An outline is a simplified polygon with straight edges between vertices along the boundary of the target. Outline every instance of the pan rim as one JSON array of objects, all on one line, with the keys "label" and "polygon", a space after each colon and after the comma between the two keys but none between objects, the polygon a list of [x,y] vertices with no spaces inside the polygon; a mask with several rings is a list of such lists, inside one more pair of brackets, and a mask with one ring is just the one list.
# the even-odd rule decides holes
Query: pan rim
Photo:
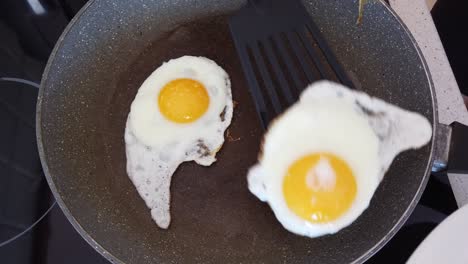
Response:
[{"label": "pan rim", "polygon": [[351,263],[363,263],[369,259],[388,243],[406,222],[418,203],[426,187],[432,167],[432,165],[435,149],[436,140],[435,136],[437,132],[439,122],[438,119],[438,114],[437,103],[435,93],[435,89],[431,74],[424,56],[415,39],[407,26],[390,6],[382,0],[378,1],[384,6],[400,25],[418,54],[428,81],[432,100],[433,121],[432,128],[431,149],[425,174],[410,204],[402,215],[386,235],[364,254]]},{"label": "pan rim", "polygon": [[[56,201],[63,213],[74,228],[87,243],[107,260],[113,263],[126,264],[108,251],[99,243],[83,228],[70,211],[61,196],[50,174],[42,139],[42,101],[46,84],[48,80],[49,72],[56,58],[58,51],[63,46],[63,41],[74,26],[91,5],[95,4],[97,0],[90,0],[83,6],[66,27],[57,41],[52,51],[42,76],[36,107],[36,136],[39,154],[44,174]],[[405,211],[383,238],[359,257],[355,259],[352,263],[362,263],[368,260],[384,246],[398,232],[414,210],[427,184],[433,160],[435,149],[435,137],[438,126],[438,114],[434,83],[426,61],[415,39],[407,27],[391,7],[382,0],[377,1],[383,5],[399,24],[415,49],[423,67],[429,85],[432,101],[433,122],[432,127],[433,131],[431,143],[431,148],[425,173],[416,193]]]},{"label": "pan rim", "polygon": [[73,227],[88,244],[96,251],[107,260],[113,263],[125,264],[125,263],[108,251],[89,234],[79,223],[70,211],[61,196],[51,176],[47,163],[45,151],[42,139],[42,129],[41,125],[42,117],[42,101],[44,94],[45,86],[47,82],[50,69],[55,59],[59,49],[63,46],[63,41],[67,36],[70,31],[88,8],[96,2],[96,0],[90,0],[84,5],[72,19],[61,34],[54,47],[49,58],[42,76],[36,107],[36,136],[39,155],[44,174],[51,190],[57,203],[69,222],[71,223]]}]

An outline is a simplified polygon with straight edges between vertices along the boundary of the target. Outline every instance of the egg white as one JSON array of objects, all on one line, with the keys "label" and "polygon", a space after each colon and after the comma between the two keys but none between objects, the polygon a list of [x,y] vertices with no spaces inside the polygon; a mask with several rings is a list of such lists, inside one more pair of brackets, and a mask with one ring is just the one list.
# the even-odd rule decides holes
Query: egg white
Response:
[{"label": "egg white", "polygon": [[[166,228],[170,225],[170,184],[172,175],[181,163],[187,161],[194,161],[201,165],[209,166],[216,160],[215,155],[224,143],[224,132],[231,123],[233,107],[230,81],[227,73],[213,61],[203,57],[184,56],[179,58],[168,61],[155,70],[142,84],[131,106],[126,125],[125,136],[127,163],[127,172],[138,192],[147,205],[151,210],[151,216],[159,227]],[[210,100],[207,111],[198,119],[190,123],[176,123],[166,119],[159,110],[158,99],[159,93],[164,86],[171,81],[179,78],[188,78],[200,82],[207,90]]]},{"label": "egg white", "polygon": [[[327,81],[320,81],[306,88],[299,101],[273,122],[265,136],[262,151],[258,163],[249,170],[248,177],[249,190],[261,200],[269,203],[277,219],[287,230],[303,236],[314,237],[334,233],[347,226],[357,219],[368,206],[375,191],[384,174],[397,154],[407,149],[421,147],[431,140],[432,130],[429,121],[420,114],[407,111],[360,92],[352,91],[341,85]],[[305,155],[318,152],[327,152],[332,153],[344,160],[351,168],[356,180],[357,189],[356,196],[350,208],[337,219],[326,223],[313,223],[298,217],[286,204],[282,189],[284,177],[290,165]]]}]

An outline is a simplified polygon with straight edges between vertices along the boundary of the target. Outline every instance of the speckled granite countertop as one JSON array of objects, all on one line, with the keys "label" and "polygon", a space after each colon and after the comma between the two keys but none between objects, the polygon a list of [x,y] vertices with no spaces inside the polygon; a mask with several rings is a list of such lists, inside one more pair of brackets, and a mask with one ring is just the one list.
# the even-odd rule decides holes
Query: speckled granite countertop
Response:
[{"label": "speckled granite countertop", "polygon": [[[429,9],[437,1],[433,0],[389,0],[390,4],[404,22],[411,32],[418,43],[431,73],[436,92],[436,96],[438,107],[439,122],[443,124],[448,125],[455,121],[468,125],[468,112],[466,109],[456,81],[440,39],[431,16]],[[468,177],[464,175],[449,174],[449,179],[456,199],[459,207],[468,203]]]}]

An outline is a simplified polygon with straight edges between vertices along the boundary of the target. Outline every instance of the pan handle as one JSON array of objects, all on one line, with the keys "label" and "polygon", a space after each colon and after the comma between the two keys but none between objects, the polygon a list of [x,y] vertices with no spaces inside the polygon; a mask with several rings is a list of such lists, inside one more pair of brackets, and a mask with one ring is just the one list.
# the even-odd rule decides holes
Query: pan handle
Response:
[{"label": "pan handle", "polygon": [[438,124],[436,129],[437,133],[435,136],[435,148],[436,150],[433,159],[432,172],[441,172],[447,175],[459,208],[460,207],[468,203],[468,126],[465,125],[458,122],[455,122],[450,125]]},{"label": "pan handle", "polygon": [[461,174],[468,175],[468,126],[455,122],[451,125],[452,131],[450,147],[448,159],[447,169],[447,173]]},{"label": "pan handle", "polygon": [[461,205],[468,203],[468,190],[465,188],[459,188],[456,186],[468,186],[468,127],[458,122],[454,122],[451,126],[452,130],[451,134],[450,147],[448,155],[447,174],[451,184],[455,197],[460,197],[463,201],[456,200],[458,204]]}]

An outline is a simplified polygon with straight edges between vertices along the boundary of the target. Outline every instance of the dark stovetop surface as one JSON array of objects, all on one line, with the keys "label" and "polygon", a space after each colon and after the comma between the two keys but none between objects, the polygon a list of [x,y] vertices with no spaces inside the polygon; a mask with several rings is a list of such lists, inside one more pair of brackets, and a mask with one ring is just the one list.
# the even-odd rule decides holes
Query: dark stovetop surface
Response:
[{"label": "dark stovetop surface", "polygon": [[[47,264],[70,263],[107,263],[107,261],[91,248],[80,236],[66,219],[59,207],[54,204],[42,173],[36,147],[34,127],[35,123],[34,116],[37,86],[22,80],[39,83],[47,59],[62,30],[86,0],[1,0],[0,5],[0,119],[2,123],[0,131],[0,262],[19,264],[42,263]],[[421,200],[408,222],[383,249],[370,259],[368,263],[403,263],[427,234],[448,215],[457,209],[446,175],[432,175]],[[467,40],[459,37],[462,29],[458,25],[464,18],[462,10],[467,10],[467,2],[462,0],[439,0],[433,11],[433,16],[459,84],[463,91],[468,91],[468,81],[462,71],[468,67],[468,51],[464,47],[468,46]],[[2,246],[6,241],[26,230],[44,214],[44,218],[23,235]]]}]

